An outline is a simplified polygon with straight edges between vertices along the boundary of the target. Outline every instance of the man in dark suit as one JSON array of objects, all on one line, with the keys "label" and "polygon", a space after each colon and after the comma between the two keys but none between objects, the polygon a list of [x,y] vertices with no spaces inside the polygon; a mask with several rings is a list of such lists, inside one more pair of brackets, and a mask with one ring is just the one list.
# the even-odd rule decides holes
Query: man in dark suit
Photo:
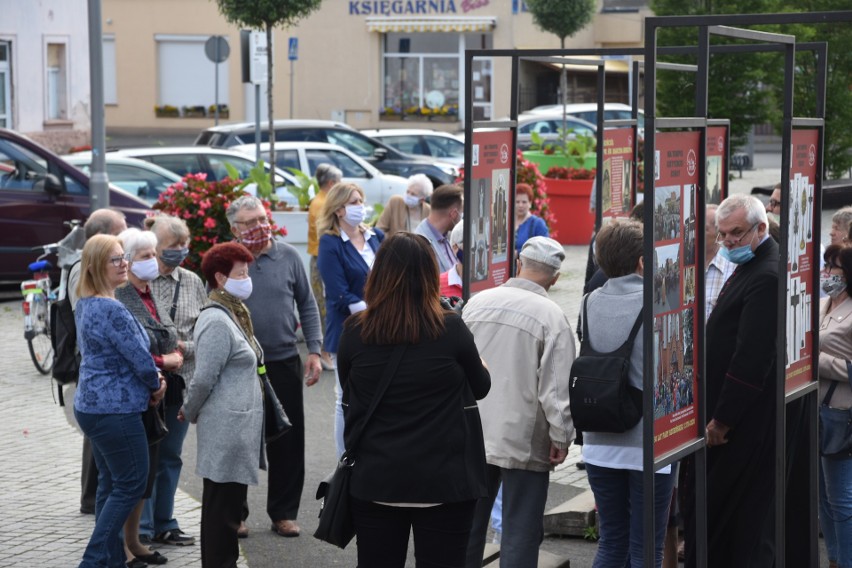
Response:
[{"label": "man in dark suit", "polygon": [[[716,211],[717,238],[723,255],[738,266],[723,288],[706,325],[706,408],[709,421],[706,428],[707,444],[707,502],[708,566],[770,566],[775,562],[770,531],[763,528],[773,522],[775,421],[776,341],[778,294],[778,245],[769,235],[765,208],[758,199],[747,195],[734,195],[725,200]],[[694,478],[690,475],[685,486],[686,568],[696,566],[694,520]]]}]

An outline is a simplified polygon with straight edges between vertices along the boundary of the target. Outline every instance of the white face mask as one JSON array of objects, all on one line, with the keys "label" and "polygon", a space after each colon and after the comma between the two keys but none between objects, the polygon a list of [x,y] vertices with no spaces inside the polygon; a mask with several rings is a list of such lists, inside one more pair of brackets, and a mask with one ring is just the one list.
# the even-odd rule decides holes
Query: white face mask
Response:
[{"label": "white face mask", "polygon": [[403,197],[404,202],[408,208],[413,208],[418,206],[420,202],[420,198],[418,197],[407,194],[406,193]]},{"label": "white face mask", "polygon": [[252,280],[250,276],[246,278],[237,280],[237,279],[228,278],[223,286],[224,290],[240,300],[244,300],[250,297],[253,288],[252,285]]},{"label": "white face mask", "polygon": [[363,222],[366,214],[365,206],[361,205],[346,205],[344,219],[348,224],[354,227]]},{"label": "white face mask", "polygon": [[133,261],[130,267],[131,272],[139,279],[146,282],[151,281],[158,277],[159,273],[159,267],[156,258],[150,258],[150,259],[139,261]]}]

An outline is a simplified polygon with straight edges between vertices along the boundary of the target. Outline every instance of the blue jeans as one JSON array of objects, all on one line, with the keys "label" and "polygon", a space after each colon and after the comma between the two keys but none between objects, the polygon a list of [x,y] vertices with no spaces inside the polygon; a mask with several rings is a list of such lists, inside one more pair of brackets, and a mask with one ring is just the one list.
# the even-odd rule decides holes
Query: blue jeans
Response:
[{"label": "blue jeans", "polygon": [[819,488],[819,519],[825,542],[829,559],[836,562],[840,568],[852,568],[852,460],[833,460],[821,458],[820,463]]},{"label": "blue jeans", "polygon": [[128,414],[89,414],[75,410],[75,417],[83,432],[91,441],[95,460],[99,473],[95,512],[95,525],[79,568],[93,568],[97,567],[124,568],[126,559],[121,534],[123,524],[144,493],[148,474],[148,445],[140,413]]},{"label": "blue jeans", "polygon": [[181,457],[183,443],[189,428],[189,421],[180,422],[177,418],[180,405],[165,407],[166,423],[169,433],[159,444],[159,455],[156,475],[151,497],[145,500],[139,530],[140,535],[145,535],[152,538],[157,534],[180,528],[177,520],[173,517],[174,507],[174,498],[178,485],[183,463]]},{"label": "blue jeans", "polygon": [[[643,564],[643,472],[639,471],[595,466],[586,462],[588,479],[596,500],[599,535],[598,550],[593,564],[593,568],[641,568]],[[676,476],[669,474],[655,474],[655,533],[656,567],[661,566],[664,540],[668,519],[668,512]]]}]

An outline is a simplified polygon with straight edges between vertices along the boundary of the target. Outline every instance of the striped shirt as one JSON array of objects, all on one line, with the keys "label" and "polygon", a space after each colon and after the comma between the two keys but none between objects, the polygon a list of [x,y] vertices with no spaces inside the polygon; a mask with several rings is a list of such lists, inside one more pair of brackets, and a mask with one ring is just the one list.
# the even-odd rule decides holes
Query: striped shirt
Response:
[{"label": "striped shirt", "polygon": [[718,251],[706,269],[705,290],[705,322],[710,315],[718,299],[718,297],[725,283],[738,266],[725,258]]}]

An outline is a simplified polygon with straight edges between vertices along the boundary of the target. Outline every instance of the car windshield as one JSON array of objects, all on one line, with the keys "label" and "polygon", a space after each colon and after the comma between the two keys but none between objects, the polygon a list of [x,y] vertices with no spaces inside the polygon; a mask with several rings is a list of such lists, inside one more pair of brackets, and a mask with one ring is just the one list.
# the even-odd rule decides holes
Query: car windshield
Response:
[{"label": "car windshield", "polygon": [[34,189],[34,182],[43,178],[48,172],[46,161],[24,147],[7,140],[0,140],[0,178],[0,187],[14,189]]},{"label": "car windshield", "polygon": [[373,142],[366,137],[357,133],[338,130],[328,130],[327,135],[328,141],[333,144],[343,146],[357,155],[366,158],[372,158],[377,147],[377,144]]}]

